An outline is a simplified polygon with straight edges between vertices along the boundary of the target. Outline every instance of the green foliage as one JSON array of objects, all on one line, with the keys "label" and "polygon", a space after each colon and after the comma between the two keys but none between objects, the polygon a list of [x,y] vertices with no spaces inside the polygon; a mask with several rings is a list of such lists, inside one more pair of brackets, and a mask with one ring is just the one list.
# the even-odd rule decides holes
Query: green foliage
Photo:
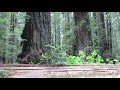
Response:
[{"label": "green foliage", "polygon": [[99,64],[104,62],[103,58],[102,58],[99,54],[95,60],[97,64],[98,63]]},{"label": "green foliage", "polygon": [[62,48],[64,48],[64,46],[59,45],[55,47],[56,46],[48,45],[44,45],[51,50],[49,51],[51,52],[47,52],[42,55],[42,59],[44,60],[44,63],[55,64],[64,64],[65,60],[67,54],[63,51],[62,52]]},{"label": "green foliage", "polygon": [[108,63],[113,64],[113,60],[112,62],[111,60],[107,58],[106,61]]},{"label": "green foliage", "polygon": [[83,26],[86,22],[87,21],[83,20],[80,22],[80,26]]},{"label": "green foliage", "polygon": [[99,55],[98,55],[96,51],[94,51],[89,55],[87,57],[83,51],[79,51],[79,52],[78,56],[73,56],[71,55],[67,56],[67,57],[66,61],[67,59],[66,64],[70,65],[68,64],[91,64],[95,63],[99,64],[104,62],[103,58]]},{"label": "green foliage", "polygon": [[67,58],[66,64],[70,65],[71,64],[82,64],[81,60],[80,62],[80,57],[76,56],[69,55]]},{"label": "green foliage", "polygon": [[[3,55],[8,59],[6,59],[6,63],[11,63],[16,61],[16,58],[18,54],[22,51],[21,48],[20,43],[21,45],[21,40],[22,40],[20,36],[21,36],[23,28],[24,28],[25,22],[25,17],[26,13],[24,12],[0,12],[0,55],[4,56]],[[15,20],[15,22],[14,20],[11,24],[11,19],[13,15]],[[14,29],[15,30],[11,31],[12,28],[11,28],[14,24]]]},{"label": "green foliage", "polygon": [[71,44],[73,41],[75,36],[74,35],[74,23],[73,12],[51,12],[51,38],[52,44],[53,46],[57,46],[57,48],[60,44],[61,45],[66,47],[62,48],[63,51],[66,50],[66,49],[71,47],[72,45]]},{"label": "green foliage", "polygon": [[50,56],[48,53],[43,53],[42,55],[40,64],[49,64],[50,62],[51,57]]},{"label": "green foliage", "polygon": [[29,64],[36,64],[32,61],[29,61]]},{"label": "green foliage", "polygon": [[96,62],[98,64],[103,63],[104,60],[103,59],[100,55],[98,55],[96,51],[93,51],[91,54],[86,57],[86,61],[87,60],[89,64],[95,63]]},{"label": "green foliage", "polygon": [[94,51],[94,50],[99,48],[98,43],[99,45],[99,38],[97,32],[98,34],[98,30],[97,19],[95,15],[94,17],[95,12],[90,12],[89,15],[89,19],[90,23],[88,31],[90,31],[91,35],[91,42],[90,43],[92,51]]},{"label": "green foliage", "polygon": [[89,64],[94,63],[95,59],[95,57],[97,54],[95,51],[93,52],[89,55],[86,57],[86,61],[87,60]]},{"label": "green foliage", "polygon": [[83,64],[85,59],[85,55],[83,51],[79,51],[79,52],[78,56],[73,56],[71,55],[67,56],[67,57],[66,61],[67,59],[66,64],[70,65],[68,64]]},{"label": "green foliage", "polygon": [[[78,55],[79,56],[71,56],[66,55],[66,51],[65,53],[66,48],[71,48],[72,45],[71,45],[75,39],[74,30],[74,25],[75,25],[73,12],[51,12],[51,35],[52,41],[51,39],[52,45],[47,46],[49,47],[51,51],[43,54],[42,57],[42,61],[39,62],[43,63],[60,64],[65,62],[66,59],[67,64],[75,64],[88,63],[90,64],[95,63],[99,63],[97,64],[103,63],[103,59],[98,53],[100,49],[99,42],[100,44],[99,38],[100,40],[100,32],[99,34],[100,28],[100,20],[99,13],[101,12],[89,12],[89,20],[88,29],[90,37],[90,41],[89,48],[90,46],[90,51],[94,51],[89,55],[87,57],[84,52],[80,51]],[[25,23],[25,19],[28,20],[33,17],[27,16],[25,12],[0,12],[0,55],[5,56],[9,59],[8,62],[13,59],[15,59],[18,54],[21,53],[22,49],[22,48],[20,45],[22,40],[21,37],[22,31],[24,27]],[[110,56],[112,52],[113,57],[119,60],[120,60],[120,42],[119,38],[120,34],[120,13],[118,12],[104,12],[105,33],[105,34],[108,46],[106,47],[109,47],[108,51],[110,51]],[[12,32],[10,31],[11,27],[11,17],[13,14],[16,21],[12,23],[15,24],[14,31],[15,32]],[[113,64],[113,62],[111,58],[107,57],[106,62]],[[80,26],[82,26],[87,21],[83,20],[80,22]],[[11,40],[13,35],[14,35],[14,41]],[[34,63],[31,59],[30,63]],[[110,44],[112,44],[112,47],[110,47]],[[110,48],[112,48],[111,52],[110,49]]]},{"label": "green foliage", "polygon": [[85,60],[85,56],[86,56],[84,52],[83,51],[79,51],[78,57],[79,55],[80,62],[84,62]]}]

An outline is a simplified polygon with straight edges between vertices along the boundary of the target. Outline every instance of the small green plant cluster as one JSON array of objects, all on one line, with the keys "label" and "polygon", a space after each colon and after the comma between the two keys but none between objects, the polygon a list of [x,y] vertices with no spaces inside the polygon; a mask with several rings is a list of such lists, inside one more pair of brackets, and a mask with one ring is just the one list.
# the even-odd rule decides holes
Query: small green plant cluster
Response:
[{"label": "small green plant cluster", "polygon": [[91,54],[86,57],[86,59],[88,62],[88,64],[96,63],[99,64],[104,62],[103,58],[99,55],[98,55],[96,51],[93,51]]},{"label": "small green plant cluster", "polygon": [[67,62],[65,63],[69,65],[70,64],[80,64],[81,63],[79,57],[78,56],[74,56],[70,55],[67,57]]},{"label": "small green plant cluster", "polygon": [[104,62],[103,58],[99,55],[98,55],[96,51],[93,51],[90,55],[86,56],[86,54],[82,51],[80,51],[78,55],[79,56],[75,56],[69,55],[67,58],[66,64],[69,64],[67,65],[72,64],[91,64],[95,63],[99,64]]},{"label": "small green plant cluster", "polygon": [[85,56],[85,53],[83,51],[79,51],[79,54],[78,55],[81,62],[84,62],[86,54]]},{"label": "small green plant cluster", "polygon": [[113,60],[112,62],[111,60],[107,58],[106,61],[108,63],[113,64]]},{"label": "small green plant cluster", "polygon": [[46,64],[50,63],[50,58],[51,58],[49,54],[47,53],[43,53],[41,59],[41,64]]},{"label": "small green plant cluster", "polygon": [[85,56],[84,52],[80,51],[78,55],[79,56],[75,56],[69,55],[67,58],[66,64],[70,65],[71,64],[83,64]]},{"label": "small green plant cluster", "polygon": [[49,51],[51,52],[43,53],[42,56],[42,60],[44,64],[64,64],[65,60],[67,54],[64,52],[63,52],[62,48],[65,46],[59,46],[61,45],[55,46],[57,47],[50,45],[44,45],[51,50]]}]

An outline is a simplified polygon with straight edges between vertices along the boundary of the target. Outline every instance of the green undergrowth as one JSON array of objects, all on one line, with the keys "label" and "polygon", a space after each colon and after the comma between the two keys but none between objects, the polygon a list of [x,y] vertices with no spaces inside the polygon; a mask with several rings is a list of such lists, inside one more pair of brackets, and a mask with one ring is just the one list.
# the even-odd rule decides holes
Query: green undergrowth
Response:
[{"label": "green undergrowth", "polygon": [[[95,51],[94,51],[88,55],[87,55],[82,51],[81,50],[77,56],[68,55],[67,57],[66,64],[67,65],[74,65],[72,64],[76,65],[89,64],[87,65],[92,64],[90,65],[94,64],[98,64],[96,65],[102,64],[106,64],[104,59]],[[107,64],[113,64],[113,61],[107,58],[106,60]],[[116,62],[116,64],[120,64],[119,62]]]},{"label": "green undergrowth", "polygon": [[[45,47],[49,47],[51,51],[51,53],[44,53],[39,57],[41,57],[38,63],[36,64],[47,64],[51,65],[49,64],[58,65],[86,65],[84,64],[88,65],[91,64],[89,65],[95,64],[99,65],[100,64],[114,64],[113,61],[114,60],[112,60],[108,58],[104,59],[99,55],[97,51],[94,51],[89,54],[84,53],[83,51],[79,51],[78,55],[74,56],[73,55],[69,55],[64,51],[60,49],[65,47],[61,46],[57,46],[57,47],[49,45],[48,45]],[[35,63],[31,61],[31,62],[28,63],[30,64],[35,64]],[[120,62],[116,62],[115,64],[116,64],[120,64]]]}]

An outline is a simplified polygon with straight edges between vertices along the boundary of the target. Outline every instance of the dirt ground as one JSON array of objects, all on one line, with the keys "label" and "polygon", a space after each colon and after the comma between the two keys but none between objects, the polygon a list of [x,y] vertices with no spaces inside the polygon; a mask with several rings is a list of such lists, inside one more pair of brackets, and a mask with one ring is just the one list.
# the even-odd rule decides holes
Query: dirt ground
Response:
[{"label": "dirt ground", "polygon": [[62,66],[58,65],[60,66],[50,65],[52,66],[48,65],[2,65],[4,64],[0,65],[0,69],[9,70],[11,70],[5,74],[9,76],[12,78],[120,78],[120,65],[78,65],[66,66]]}]

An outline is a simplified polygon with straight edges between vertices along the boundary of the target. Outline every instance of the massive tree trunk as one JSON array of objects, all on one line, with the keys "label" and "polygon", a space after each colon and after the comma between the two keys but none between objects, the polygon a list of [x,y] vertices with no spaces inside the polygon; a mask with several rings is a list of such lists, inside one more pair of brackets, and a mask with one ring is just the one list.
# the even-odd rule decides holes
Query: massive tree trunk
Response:
[{"label": "massive tree trunk", "polygon": [[49,51],[49,48],[44,46],[50,44],[51,44],[51,34],[50,19],[50,12],[27,12],[27,15],[31,16],[30,17],[30,19],[26,20],[25,28],[24,29],[22,34],[21,36],[23,40],[24,38],[24,42],[22,42],[23,48],[22,47],[22,52],[26,52],[26,56],[31,50],[38,50],[36,51],[42,50],[43,53],[44,51],[44,53]]},{"label": "massive tree trunk", "polygon": [[104,57],[103,52],[104,54],[108,46],[107,45],[106,35],[105,26],[104,18],[104,14],[105,13],[101,12],[99,13],[98,14],[98,21],[99,19],[98,23],[99,27],[98,33],[99,37],[98,35],[99,39],[99,40],[100,54],[103,58]]},{"label": "massive tree trunk", "polygon": [[89,40],[88,36],[88,32],[86,26],[87,28],[87,24],[86,21],[87,23],[86,19],[87,21],[86,15],[89,13],[85,12],[74,12],[75,27],[75,38],[76,36],[75,40],[76,39],[73,45],[73,49],[74,53],[73,51],[74,55],[77,55],[79,51],[80,50],[84,51],[86,53],[87,48]]},{"label": "massive tree trunk", "polygon": [[110,14],[108,12],[104,13],[106,14],[106,37],[107,43],[106,48],[107,52],[107,56],[103,55],[106,57],[111,59],[112,57],[112,33],[111,20]]}]

